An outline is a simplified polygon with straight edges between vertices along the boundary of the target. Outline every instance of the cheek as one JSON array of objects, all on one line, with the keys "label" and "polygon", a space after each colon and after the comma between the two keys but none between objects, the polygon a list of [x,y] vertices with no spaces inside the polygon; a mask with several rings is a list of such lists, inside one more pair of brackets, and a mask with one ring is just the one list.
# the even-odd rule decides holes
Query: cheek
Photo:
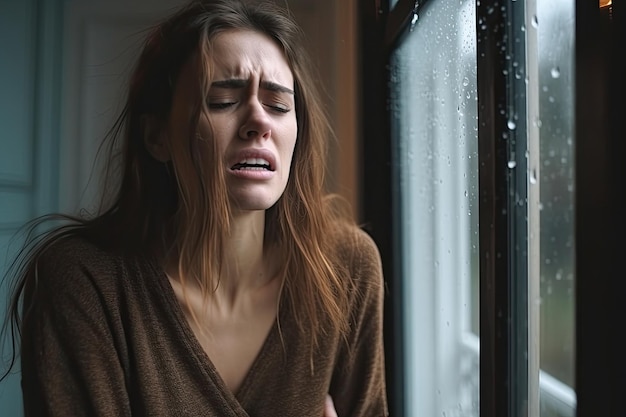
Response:
[{"label": "cheek", "polygon": [[226,135],[223,124],[220,123],[220,120],[213,120],[209,121],[209,117],[202,115],[198,124],[198,133],[193,150],[195,152],[203,157],[210,157],[215,151],[218,155],[223,152],[226,145],[223,139]]},{"label": "cheek", "polygon": [[190,147],[191,157],[193,161],[193,165],[197,171],[197,174],[204,178],[211,175],[209,168],[214,165],[209,162],[214,159],[212,148],[210,144],[199,136],[191,140]]},{"label": "cheek", "polygon": [[292,139],[285,143],[284,148],[283,159],[287,162],[289,167],[293,166],[293,161],[297,139],[297,133],[295,133]]},{"label": "cheek", "polygon": [[200,120],[198,127],[198,132],[195,138],[193,145],[193,151],[203,159],[211,156],[212,150],[212,138],[213,134],[207,121]]},{"label": "cheek", "polygon": [[232,135],[233,125],[232,120],[223,120],[217,116],[210,119],[206,116],[202,116],[199,122],[198,129],[199,141],[204,152],[215,150],[219,154],[223,154],[229,143],[229,139]]}]

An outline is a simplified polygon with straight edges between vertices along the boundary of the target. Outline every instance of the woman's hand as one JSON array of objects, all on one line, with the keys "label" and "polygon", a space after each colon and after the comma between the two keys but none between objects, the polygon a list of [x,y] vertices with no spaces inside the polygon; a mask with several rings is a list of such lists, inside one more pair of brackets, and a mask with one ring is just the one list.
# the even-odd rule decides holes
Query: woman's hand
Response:
[{"label": "woman's hand", "polygon": [[324,412],[324,416],[322,417],[338,417],[337,412],[336,412],[332,398],[330,395],[327,395],[326,398]]}]

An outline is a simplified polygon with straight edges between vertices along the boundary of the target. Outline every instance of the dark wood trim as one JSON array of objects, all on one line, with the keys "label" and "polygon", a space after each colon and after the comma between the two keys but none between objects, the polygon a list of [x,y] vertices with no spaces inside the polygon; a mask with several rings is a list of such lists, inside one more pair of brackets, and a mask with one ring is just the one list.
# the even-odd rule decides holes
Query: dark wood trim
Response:
[{"label": "dark wood trim", "polygon": [[616,416],[624,414],[624,392],[626,388],[626,362],[621,335],[626,311],[626,269],[624,262],[626,235],[625,207],[626,152],[624,130],[626,89],[625,84],[626,69],[623,62],[625,39],[624,32],[626,5],[623,1],[615,1],[610,9],[598,9],[598,1],[576,0],[576,106],[575,112],[576,134],[575,222],[576,262],[576,373],[577,417]]},{"label": "dark wood trim", "polygon": [[364,228],[374,239],[380,250],[386,282],[386,292],[384,334],[386,355],[387,387],[390,415],[394,417],[405,417],[404,403],[405,389],[403,334],[404,320],[402,313],[402,286],[397,267],[398,246],[394,240],[399,234],[395,232],[394,218],[400,218],[397,214],[398,206],[393,200],[393,168],[389,115],[387,105],[388,95],[388,50],[385,44],[385,29],[389,8],[388,0],[360,0],[359,15],[359,50],[360,132],[362,143],[362,161],[360,174],[361,184],[361,218],[364,222]]},{"label": "dark wood trim", "polygon": [[510,417],[509,320],[509,263],[508,254],[510,250],[508,206],[508,179],[507,175],[508,143],[501,138],[507,127],[506,116],[499,111],[507,108],[507,80],[504,74],[507,69],[506,51],[502,46],[506,44],[506,14],[501,7],[491,0],[481,0],[477,7],[477,59],[479,186],[480,312],[480,417]]}]

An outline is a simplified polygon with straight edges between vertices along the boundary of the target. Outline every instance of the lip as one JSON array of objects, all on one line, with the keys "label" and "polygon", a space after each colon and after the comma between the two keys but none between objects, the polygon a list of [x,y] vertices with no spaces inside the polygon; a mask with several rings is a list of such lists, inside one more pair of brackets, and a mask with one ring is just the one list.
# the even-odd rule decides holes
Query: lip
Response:
[{"label": "lip", "polygon": [[[274,175],[276,168],[276,158],[274,154],[267,149],[261,148],[246,148],[235,153],[228,161],[228,169],[230,173],[238,177],[254,179],[266,179]],[[251,159],[254,158],[265,159],[269,164],[269,170],[258,170],[232,169],[232,167],[245,159]]]}]

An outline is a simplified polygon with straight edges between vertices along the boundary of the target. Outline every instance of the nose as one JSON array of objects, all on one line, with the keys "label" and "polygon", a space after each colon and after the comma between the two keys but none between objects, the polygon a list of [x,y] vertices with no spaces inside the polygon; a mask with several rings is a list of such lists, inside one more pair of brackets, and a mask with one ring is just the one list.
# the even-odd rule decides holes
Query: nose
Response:
[{"label": "nose", "polygon": [[243,139],[254,139],[258,138],[267,139],[271,136],[271,122],[270,118],[262,104],[258,100],[254,99],[248,103],[248,109],[243,123],[239,130],[239,136]]}]

